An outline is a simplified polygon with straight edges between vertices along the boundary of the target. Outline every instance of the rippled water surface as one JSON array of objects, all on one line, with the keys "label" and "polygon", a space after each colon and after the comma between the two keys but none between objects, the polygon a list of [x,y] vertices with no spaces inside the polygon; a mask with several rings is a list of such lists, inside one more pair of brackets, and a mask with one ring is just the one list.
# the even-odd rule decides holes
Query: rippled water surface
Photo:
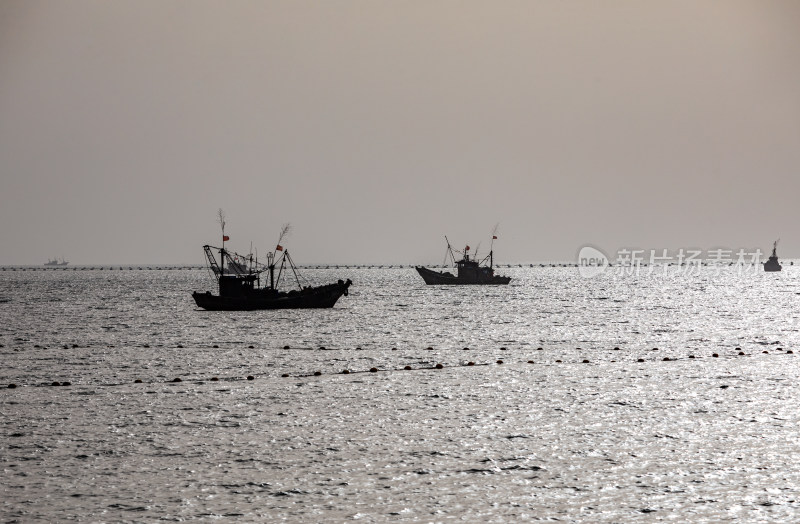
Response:
[{"label": "rippled water surface", "polygon": [[800,517],[800,446],[797,442],[800,398],[799,265],[775,274],[703,267],[696,275],[678,271],[635,276],[611,272],[586,280],[573,268],[521,268],[497,270],[513,277],[510,287],[426,287],[412,269],[328,269],[303,272],[315,284],[351,277],[352,291],[332,309],[315,311],[207,312],[196,309],[189,292],[212,288],[206,270],[0,271],[0,396],[2,407],[3,518],[4,522],[202,520],[329,522],[346,521],[496,522],[547,520],[586,522],[642,522],[797,521]]}]

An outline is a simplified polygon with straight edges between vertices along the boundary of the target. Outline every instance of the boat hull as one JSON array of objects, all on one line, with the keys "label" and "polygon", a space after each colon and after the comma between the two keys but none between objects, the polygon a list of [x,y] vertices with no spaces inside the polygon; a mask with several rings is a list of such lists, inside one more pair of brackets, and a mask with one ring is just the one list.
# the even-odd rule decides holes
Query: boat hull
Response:
[{"label": "boat hull", "polygon": [[427,285],[505,285],[509,284],[511,277],[500,276],[496,275],[482,278],[479,275],[474,278],[466,278],[455,276],[450,273],[433,271],[424,267],[419,266],[415,268]]},{"label": "boat hull", "polygon": [[254,290],[250,293],[237,296],[226,296],[214,295],[210,292],[200,293],[195,291],[192,295],[198,307],[211,311],[240,311],[288,309],[332,308],[342,295],[347,295],[351,282],[348,278],[346,282],[340,281],[334,284],[304,289],[299,291],[281,292],[266,290]]},{"label": "boat hull", "polygon": [[764,270],[767,272],[777,272],[781,271],[782,267],[779,262],[770,260],[768,262],[764,263]]}]

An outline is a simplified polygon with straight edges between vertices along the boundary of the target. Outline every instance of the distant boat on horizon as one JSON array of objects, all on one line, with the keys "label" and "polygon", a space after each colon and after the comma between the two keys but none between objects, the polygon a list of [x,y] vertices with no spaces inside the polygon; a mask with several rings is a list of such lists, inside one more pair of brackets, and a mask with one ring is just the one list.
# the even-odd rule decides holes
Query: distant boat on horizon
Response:
[{"label": "distant boat on horizon", "polygon": [[[427,285],[508,285],[512,277],[494,275],[493,262],[493,250],[491,247],[489,254],[481,261],[477,261],[477,253],[470,258],[469,252],[470,246],[466,246],[462,253],[462,257],[459,261],[455,259],[454,252],[446,236],[447,246],[447,251],[457,270],[456,276],[449,272],[438,272],[419,265],[415,268]],[[497,238],[493,234],[492,243]],[[483,265],[488,261],[488,265]]]},{"label": "distant boat on horizon", "polygon": [[781,271],[782,267],[778,260],[778,257],[776,253],[777,244],[779,240],[776,240],[773,245],[772,254],[764,264],[764,270],[767,272],[777,272]]},{"label": "distant boat on horizon", "polygon": [[45,266],[66,266],[70,263],[69,262],[64,260],[63,256],[60,261],[56,258],[50,259],[43,265]]}]

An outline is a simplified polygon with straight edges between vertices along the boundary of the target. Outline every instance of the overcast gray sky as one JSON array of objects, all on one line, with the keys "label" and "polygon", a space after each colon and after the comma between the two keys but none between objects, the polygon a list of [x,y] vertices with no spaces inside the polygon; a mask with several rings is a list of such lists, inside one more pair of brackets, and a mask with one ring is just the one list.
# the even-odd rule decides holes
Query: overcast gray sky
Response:
[{"label": "overcast gray sky", "polygon": [[493,225],[500,223],[497,259],[500,263],[573,258],[580,245],[590,243],[611,251],[624,246],[655,248],[768,247],[780,235],[783,256],[800,256],[800,2],[794,1],[400,1],[67,1],[1,0],[0,15],[0,264],[38,264],[55,255],[77,263],[203,263],[202,243],[219,243],[216,209],[224,208],[233,247],[246,252],[251,241],[263,251],[273,247],[283,222],[295,226],[287,244],[298,262],[440,262],[446,233],[454,244],[489,242]]}]

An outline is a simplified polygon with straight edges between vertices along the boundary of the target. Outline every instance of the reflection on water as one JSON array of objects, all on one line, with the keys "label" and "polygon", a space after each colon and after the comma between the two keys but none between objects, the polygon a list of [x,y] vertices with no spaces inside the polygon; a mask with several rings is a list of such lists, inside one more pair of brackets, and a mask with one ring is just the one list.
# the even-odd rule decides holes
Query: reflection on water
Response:
[{"label": "reflection on water", "polygon": [[[189,292],[211,288],[208,274],[200,271],[116,271],[1,273],[0,333],[4,488],[3,520],[139,521],[229,517],[247,520],[338,521],[506,521],[538,518],[595,522],[649,521],[792,520],[800,506],[796,398],[798,383],[797,281],[793,266],[778,274],[737,275],[736,271],[683,275],[579,277],[576,268],[505,268],[513,284],[500,287],[426,287],[413,269],[323,270],[304,272],[314,284],[351,277],[351,293],[329,311],[209,312],[196,309]],[[51,387],[52,381],[71,381],[69,387]]]}]

